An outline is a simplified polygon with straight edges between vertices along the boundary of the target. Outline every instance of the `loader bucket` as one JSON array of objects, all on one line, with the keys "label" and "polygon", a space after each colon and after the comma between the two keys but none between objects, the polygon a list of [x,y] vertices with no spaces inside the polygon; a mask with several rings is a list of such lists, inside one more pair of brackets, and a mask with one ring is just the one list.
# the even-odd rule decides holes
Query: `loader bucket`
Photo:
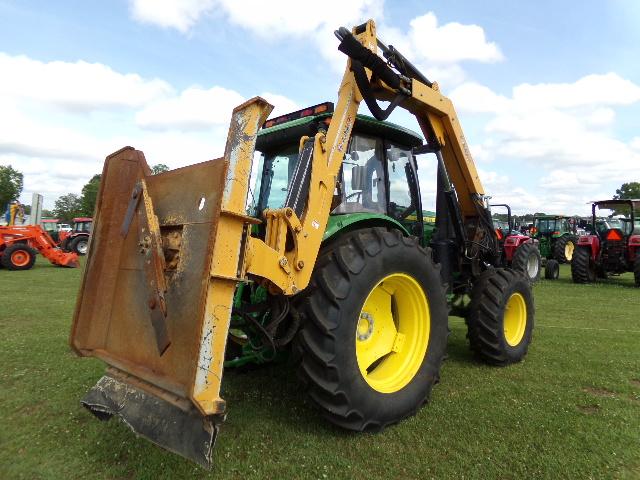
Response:
[{"label": "loader bucket", "polygon": [[75,268],[79,267],[78,254],[71,252],[63,252],[59,250],[54,250],[52,254],[50,259],[53,264],[59,266],[71,268]]},{"label": "loader bucket", "polygon": [[82,404],[102,420],[117,415],[136,433],[167,449],[209,468],[217,431],[227,412],[220,392],[224,356],[234,292],[238,282],[245,280],[244,253],[249,226],[255,219],[245,216],[245,206],[257,131],[273,108],[261,98],[254,98],[233,111],[224,157],[152,176],[142,152],[127,147],[107,157],[104,165],[90,248],[76,307],[69,343],[78,355],[97,357],[107,363],[107,372],[82,400]]}]

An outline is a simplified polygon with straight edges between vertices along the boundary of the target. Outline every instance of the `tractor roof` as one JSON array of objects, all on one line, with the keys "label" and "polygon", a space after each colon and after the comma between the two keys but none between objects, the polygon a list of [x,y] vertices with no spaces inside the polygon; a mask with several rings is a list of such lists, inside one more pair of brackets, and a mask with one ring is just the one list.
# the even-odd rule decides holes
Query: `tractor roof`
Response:
[{"label": "tractor roof", "polygon": [[534,215],[534,219],[560,219],[571,218],[571,217],[564,215],[548,215],[544,214],[546,215]]},{"label": "tractor roof", "polygon": [[93,218],[89,217],[77,217],[72,219],[74,223],[83,222],[89,222],[93,221]]},{"label": "tractor roof", "polygon": [[[313,136],[321,125],[327,126],[329,120],[333,114],[333,104],[328,102],[319,105],[268,120],[263,128],[258,134],[256,149],[265,150],[295,141],[297,142],[303,135]],[[370,116],[357,114],[353,132],[375,135],[380,135],[404,146],[413,147],[422,145],[424,139],[419,134],[411,130],[389,122],[381,122]],[[314,113],[320,109],[322,113]]]},{"label": "tractor roof", "polygon": [[608,199],[610,200],[606,200],[594,201],[590,203],[595,204],[608,203],[611,204],[632,204],[636,207],[640,205],[640,199]]}]

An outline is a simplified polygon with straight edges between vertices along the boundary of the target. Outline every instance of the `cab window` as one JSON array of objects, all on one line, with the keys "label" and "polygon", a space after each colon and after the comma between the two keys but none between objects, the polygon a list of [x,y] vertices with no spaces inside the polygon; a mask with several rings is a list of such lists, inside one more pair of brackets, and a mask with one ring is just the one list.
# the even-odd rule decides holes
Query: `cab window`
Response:
[{"label": "cab window", "polygon": [[353,135],[342,165],[341,183],[342,191],[338,192],[339,204],[331,213],[338,214],[365,212],[386,214],[386,199],[383,164],[383,147],[381,139],[360,135]]},{"label": "cab window", "polygon": [[416,207],[412,198],[410,186],[414,183],[410,160],[412,155],[411,151],[394,145],[390,145],[386,150],[388,176],[389,180],[389,215],[399,220],[409,219],[410,220],[416,220]]}]

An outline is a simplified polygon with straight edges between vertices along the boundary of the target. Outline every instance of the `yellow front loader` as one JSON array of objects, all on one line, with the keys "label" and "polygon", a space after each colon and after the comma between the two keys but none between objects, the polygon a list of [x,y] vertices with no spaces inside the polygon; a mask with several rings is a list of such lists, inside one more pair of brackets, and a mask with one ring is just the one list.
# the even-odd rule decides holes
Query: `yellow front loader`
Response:
[{"label": "yellow front loader", "polygon": [[[530,286],[521,274],[499,266],[499,247],[481,184],[452,103],[401,54],[377,39],[373,20],[351,30],[338,29],[339,49],[349,57],[334,109],[319,106],[310,110],[318,121],[304,123],[303,115],[279,128],[276,121],[265,122],[273,107],[257,97],[234,109],[223,157],[153,176],[142,152],[128,146],[105,159],[92,237],[69,342],[78,355],[98,357],[108,365],[106,373],[81,401],[101,420],[117,415],[137,434],[205,466],[210,466],[213,445],[227,409],[220,392],[226,351],[258,347],[249,341],[253,331],[274,354],[291,351],[310,398],[329,421],[351,430],[379,430],[416,412],[427,399],[438,378],[446,348],[448,311],[451,307],[468,320],[470,345],[478,357],[492,364],[507,365],[525,356],[533,328],[533,301]],[[425,236],[415,157],[431,153],[437,166],[436,232]],[[386,116],[398,106],[414,114],[427,143],[400,148],[393,140],[376,140],[374,133],[384,131]],[[258,196],[260,208],[246,209],[257,136],[263,125],[273,131],[271,147],[286,153],[265,155]],[[378,121],[357,114],[363,98]],[[287,146],[276,142],[303,128],[308,129]],[[278,180],[283,180],[285,196],[279,204],[274,200]],[[399,204],[396,187],[407,184],[405,206]],[[276,163],[290,160],[283,178],[277,179]],[[394,131],[399,142],[410,137],[398,126]],[[375,100],[391,101],[384,111]]]}]

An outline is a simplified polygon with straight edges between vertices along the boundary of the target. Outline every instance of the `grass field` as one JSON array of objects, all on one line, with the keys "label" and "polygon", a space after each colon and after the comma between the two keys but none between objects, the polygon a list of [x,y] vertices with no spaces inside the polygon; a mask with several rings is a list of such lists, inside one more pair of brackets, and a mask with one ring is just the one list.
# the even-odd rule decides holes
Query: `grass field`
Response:
[{"label": "grass field", "polygon": [[640,293],[629,274],[593,285],[573,285],[566,265],[558,282],[541,281],[535,288],[537,313],[533,344],[524,363],[502,369],[483,366],[472,359],[467,348],[463,319],[452,317],[448,357],[430,403],[414,417],[379,434],[352,434],[327,425],[305,401],[291,367],[272,366],[248,373],[227,372],[223,388],[230,411],[214,452],[215,469],[210,473],[135,436],[119,421],[99,422],[81,407],[78,401],[103,373],[103,363],[74,357],[66,343],[81,271],[53,268],[39,257],[34,270],[23,272],[0,271],[0,479],[225,478],[457,478],[517,479],[532,478],[640,478]]}]

